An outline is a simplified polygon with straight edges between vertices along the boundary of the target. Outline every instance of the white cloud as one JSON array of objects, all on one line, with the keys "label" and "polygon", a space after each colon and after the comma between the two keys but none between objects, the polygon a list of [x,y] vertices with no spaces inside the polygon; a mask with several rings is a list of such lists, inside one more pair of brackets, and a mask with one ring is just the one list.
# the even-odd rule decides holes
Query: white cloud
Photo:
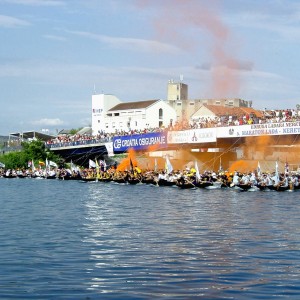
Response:
[{"label": "white cloud", "polygon": [[[290,40],[299,39],[300,35],[299,20],[300,22],[300,7],[294,6],[292,8],[291,3],[285,7],[281,7],[282,11],[280,13],[272,11],[272,6],[270,6],[270,10],[259,11],[254,9],[248,11],[242,10],[235,13],[229,14],[227,17],[227,22],[236,28],[245,28],[259,30],[261,35],[266,34],[270,32],[277,34],[283,38]],[[290,5],[291,6],[289,10],[284,11],[284,9]],[[273,6],[279,10],[280,10],[280,6]]]},{"label": "white cloud", "polygon": [[46,118],[42,118],[42,119],[34,121],[32,121],[33,126],[34,125],[49,126],[54,126],[63,125],[64,123],[63,121],[58,118],[50,119]]},{"label": "white cloud", "polygon": [[16,18],[4,15],[0,15],[0,27],[14,28],[15,27],[26,26],[30,25],[30,23],[26,21]]},{"label": "white cloud", "polygon": [[7,78],[11,77],[33,79],[37,82],[51,84],[59,84],[64,83],[64,85],[73,84],[84,83],[88,82],[92,87],[96,79],[106,82],[113,82],[113,84],[128,77],[140,78],[146,76],[155,76],[159,75],[167,76],[171,73],[179,73],[178,68],[161,68],[158,69],[149,67],[150,68],[145,68],[132,66],[127,68],[123,67],[106,67],[97,65],[79,64],[71,64],[59,63],[52,61],[29,60],[21,62],[0,64],[0,77]]},{"label": "white cloud", "polygon": [[[52,101],[50,105],[61,108],[58,114],[53,111],[53,115],[63,120],[72,119],[75,113],[85,111],[89,114],[90,98],[94,88],[94,83],[98,93],[102,92],[112,94],[114,94],[123,101],[138,101],[147,99],[166,98],[165,87],[167,80],[179,78],[179,74],[183,74],[186,82],[189,84],[189,94],[191,98],[211,98],[211,91],[209,88],[212,80],[210,70],[204,70],[196,68],[192,66],[170,67],[138,67],[133,65],[129,67],[106,67],[97,65],[79,64],[69,64],[59,63],[52,61],[36,61],[8,64],[0,65],[0,77],[6,78],[15,77],[25,81],[35,89],[43,88],[46,93],[54,87],[59,90],[62,95],[58,98],[57,94]],[[267,72],[254,68],[251,70],[234,70],[239,73],[240,79],[241,89],[235,97],[239,97],[248,100],[253,100],[254,107],[263,105],[259,99],[271,99],[275,102],[286,98],[286,91],[289,91],[290,98],[299,93],[299,89],[297,80],[292,81],[279,73]],[[48,121],[48,119],[43,119],[35,122],[36,125],[47,126],[51,125],[59,127],[62,123],[56,123],[60,119],[49,119],[57,121]],[[69,98],[75,96],[79,89],[83,89],[85,92],[74,100]],[[70,94],[65,94],[67,89]],[[68,124],[63,123],[64,126]]]},{"label": "white cloud", "polygon": [[66,38],[60,36],[50,35],[44,35],[43,37],[50,40],[61,41],[66,41]]},{"label": "white cloud", "polygon": [[67,31],[70,33],[74,34],[99,41],[107,45],[112,48],[119,49],[148,52],[166,53],[173,54],[178,54],[182,51],[178,47],[168,44],[152,40],[140,39],[134,38],[112,37],[104,35],[96,34],[88,32],[78,31]]}]

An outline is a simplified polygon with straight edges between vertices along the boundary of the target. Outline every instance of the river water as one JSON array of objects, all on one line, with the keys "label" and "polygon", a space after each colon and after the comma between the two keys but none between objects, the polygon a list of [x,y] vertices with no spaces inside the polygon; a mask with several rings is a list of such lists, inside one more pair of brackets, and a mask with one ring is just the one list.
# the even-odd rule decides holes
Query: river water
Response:
[{"label": "river water", "polygon": [[0,299],[273,299],[300,299],[300,192],[243,192],[231,189],[203,190],[183,190],[172,187],[159,187],[144,185],[121,185],[110,183],[87,183],[76,181],[25,179],[8,179],[0,178],[1,201],[0,218],[1,223],[0,240]]}]

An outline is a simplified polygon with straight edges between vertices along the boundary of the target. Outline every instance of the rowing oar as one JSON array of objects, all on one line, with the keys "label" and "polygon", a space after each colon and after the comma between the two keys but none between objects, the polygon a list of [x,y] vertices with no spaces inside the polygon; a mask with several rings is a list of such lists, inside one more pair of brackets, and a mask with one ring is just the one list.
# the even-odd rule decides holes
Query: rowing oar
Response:
[{"label": "rowing oar", "polygon": [[186,183],[189,183],[193,185],[193,187],[197,187],[194,183],[187,178],[184,179],[188,182]]}]

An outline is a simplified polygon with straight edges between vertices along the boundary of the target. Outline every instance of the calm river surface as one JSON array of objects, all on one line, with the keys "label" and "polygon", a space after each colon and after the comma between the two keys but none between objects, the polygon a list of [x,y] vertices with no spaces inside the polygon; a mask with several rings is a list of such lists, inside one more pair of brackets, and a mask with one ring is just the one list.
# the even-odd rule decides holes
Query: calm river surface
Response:
[{"label": "calm river surface", "polygon": [[172,187],[157,187],[145,185],[119,185],[111,183],[87,183],[72,181],[25,179],[8,179],[0,178],[0,225],[0,299],[300,299],[300,192],[242,192],[230,189],[214,190],[183,190]]}]

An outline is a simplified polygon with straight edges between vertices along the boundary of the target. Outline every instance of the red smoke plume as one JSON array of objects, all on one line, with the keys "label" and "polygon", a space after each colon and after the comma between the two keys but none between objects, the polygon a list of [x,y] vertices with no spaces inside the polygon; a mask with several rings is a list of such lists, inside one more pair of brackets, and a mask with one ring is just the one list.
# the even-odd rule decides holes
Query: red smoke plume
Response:
[{"label": "red smoke plume", "polygon": [[[238,62],[232,55],[234,47],[230,47],[229,39],[230,33],[228,28],[221,19],[218,9],[219,1],[215,0],[157,0],[138,0],[137,3],[141,9],[155,9],[158,11],[153,21],[157,36],[160,41],[172,43],[181,49],[197,51],[197,47],[206,48],[206,51],[211,55],[212,62],[211,77],[212,81],[210,93],[213,97],[236,97],[240,84],[237,74]],[[206,41],[204,32],[209,39],[210,45]],[[201,46],[198,45],[201,41]]]}]

